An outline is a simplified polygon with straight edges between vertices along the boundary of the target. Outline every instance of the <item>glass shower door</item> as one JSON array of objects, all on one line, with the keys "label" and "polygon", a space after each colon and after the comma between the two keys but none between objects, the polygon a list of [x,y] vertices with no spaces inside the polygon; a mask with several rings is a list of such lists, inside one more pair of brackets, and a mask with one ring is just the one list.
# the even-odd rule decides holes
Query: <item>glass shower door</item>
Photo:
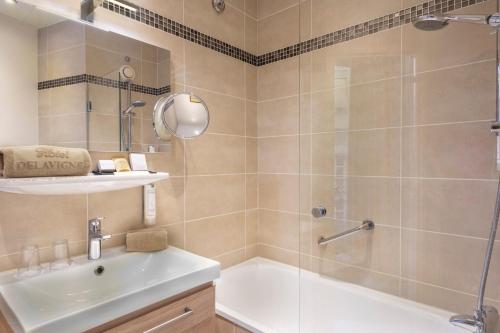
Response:
[{"label": "glass shower door", "polygon": [[[496,108],[496,37],[493,28],[483,24],[450,23],[435,31],[418,30],[411,22],[422,14],[491,14],[497,11],[498,0],[478,1],[445,1],[383,0],[373,6],[362,1],[314,1],[301,6],[301,35],[303,42],[318,37],[300,57],[300,204],[301,208],[300,257],[300,332],[402,332],[410,326],[417,332],[459,332],[447,320],[454,313],[473,314],[493,209],[497,182],[495,166],[496,143],[490,129]],[[500,299],[500,267],[493,259],[487,293],[490,304]],[[418,309],[427,311],[435,318],[429,321]],[[374,229],[370,229],[367,221],[374,222]],[[318,244],[321,239],[331,241]]]}]

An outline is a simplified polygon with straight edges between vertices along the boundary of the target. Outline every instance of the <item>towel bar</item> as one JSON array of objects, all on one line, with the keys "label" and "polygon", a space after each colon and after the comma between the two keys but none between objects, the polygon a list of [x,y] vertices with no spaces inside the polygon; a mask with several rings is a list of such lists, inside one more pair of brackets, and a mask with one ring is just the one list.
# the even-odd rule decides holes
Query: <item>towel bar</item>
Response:
[{"label": "towel bar", "polygon": [[335,235],[326,238],[322,236],[319,239],[317,244],[321,246],[326,245],[333,241],[344,237],[362,230],[372,230],[376,227],[375,226],[374,222],[370,220],[365,220],[361,225],[361,226],[351,229],[345,231]]}]

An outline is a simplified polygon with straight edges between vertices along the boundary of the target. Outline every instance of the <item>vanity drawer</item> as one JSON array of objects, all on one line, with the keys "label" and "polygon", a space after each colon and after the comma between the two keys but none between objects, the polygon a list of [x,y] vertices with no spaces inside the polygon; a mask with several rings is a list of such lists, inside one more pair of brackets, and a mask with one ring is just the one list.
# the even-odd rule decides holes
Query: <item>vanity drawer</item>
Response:
[{"label": "vanity drawer", "polygon": [[209,325],[215,315],[215,288],[212,286],[201,291],[164,306],[113,328],[105,331],[107,333],[177,333],[187,331],[206,321]]}]

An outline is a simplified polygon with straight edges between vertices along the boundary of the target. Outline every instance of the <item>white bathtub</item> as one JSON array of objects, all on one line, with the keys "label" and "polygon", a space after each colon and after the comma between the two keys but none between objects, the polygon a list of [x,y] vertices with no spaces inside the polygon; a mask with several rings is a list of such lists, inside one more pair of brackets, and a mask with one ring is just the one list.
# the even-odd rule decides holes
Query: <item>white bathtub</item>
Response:
[{"label": "white bathtub", "polygon": [[216,283],[217,292],[216,307],[217,314],[253,332],[278,333],[394,333],[462,333],[466,331],[448,324],[450,313],[404,299],[340,281],[322,277],[318,274],[302,270],[300,274],[297,268],[261,258],[254,258],[245,262],[222,271],[221,277]]}]

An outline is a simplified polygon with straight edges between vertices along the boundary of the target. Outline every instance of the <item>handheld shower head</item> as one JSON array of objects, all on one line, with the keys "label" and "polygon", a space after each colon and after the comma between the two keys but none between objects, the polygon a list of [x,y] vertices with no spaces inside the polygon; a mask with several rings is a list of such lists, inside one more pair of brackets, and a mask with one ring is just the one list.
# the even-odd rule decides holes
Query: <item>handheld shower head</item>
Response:
[{"label": "handheld shower head", "polygon": [[123,110],[122,115],[127,115],[131,113],[135,108],[144,107],[146,104],[146,102],[139,100],[132,102],[130,106],[124,111]]},{"label": "handheld shower head", "polygon": [[441,14],[429,15],[424,15],[417,18],[413,23],[415,27],[420,30],[429,31],[434,31],[439,30],[447,26],[451,20],[453,22],[469,23],[484,24],[489,25],[493,27],[498,27],[500,24],[500,15],[497,13],[492,15],[464,15],[446,16]]}]

